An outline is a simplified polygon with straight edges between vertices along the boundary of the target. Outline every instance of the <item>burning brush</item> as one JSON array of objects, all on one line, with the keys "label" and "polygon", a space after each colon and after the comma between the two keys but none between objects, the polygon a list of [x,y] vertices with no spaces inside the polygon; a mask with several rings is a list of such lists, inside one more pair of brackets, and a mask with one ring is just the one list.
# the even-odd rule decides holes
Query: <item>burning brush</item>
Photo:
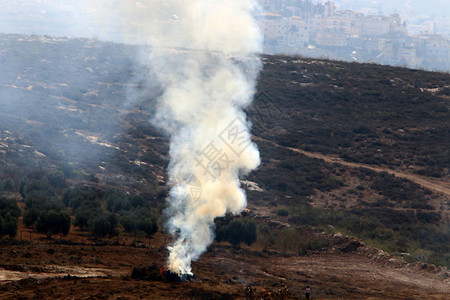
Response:
[{"label": "burning brush", "polygon": [[163,281],[174,282],[182,282],[191,281],[194,277],[194,275],[188,274],[179,274],[171,271],[166,267],[161,267],[160,270],[160,275],[163,280]]},{"label": "burning brush", "polygon": [[143,267],[134,267],[132,271],[131,277],[134,279],[143,280],[154,281],[177,282],[181,282],[192,281],[194,278],[194,276],[189,274],[179,274],[175,272],[170,271],[167,267],[160,267],[155,263],[151,265]]}]

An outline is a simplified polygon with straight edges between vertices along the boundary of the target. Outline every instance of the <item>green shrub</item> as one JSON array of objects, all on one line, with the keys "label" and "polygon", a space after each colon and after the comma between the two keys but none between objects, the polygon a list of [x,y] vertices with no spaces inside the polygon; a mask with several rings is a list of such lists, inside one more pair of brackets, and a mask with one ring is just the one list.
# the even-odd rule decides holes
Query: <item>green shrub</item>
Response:
[{"label": "green shrub", "polygon": [[108,213],[103,213],[94,217],[91,222],[89,230],[94,236],[98,238],[105,237],[110,237],[117,236],[119,232],[117,228],[118,224],[118,221],[115,215]]},{"label": "green shrub", "polygon": [[24,223],[26,227],[31,228],[33,227],[39,215],[39,211],[37,209],[29,208],[31,209],[26,209],[23,216],[23,223]]},{"label": "green shrub", "polygon": [[97,193],[93,186],[83,186],[81,187],[70,188],[66,191],[63,196],[63,201],[65,205],[70,207],[75,210],[83,204],[90,206],[92,202],[96,199]]},{"label": "green shrub", "polygon": [[84,230],[88,229],[92,221],[95,217],[103,212],[101,208],[99,203],[95,201],[96,202],[92,202],[92,205],[84,205],[78,208],[75,212],[75,220],[74,225]]},{"label": "green shrub", "polygon": [[12,191],[14,187],[14,185],[12,179],[8,178],[4,178],[0,183],[0,188],[4,190],[5,191]]},{"label": "green shrub", "polygon": [[63,165],[62,170],[63,174],[65,178],[69,178],[69,179],[74,177],[75,175],[74,169],[72,165],[67,163]]},{"label": "green shrub", "polygon": [[124,228],[125,232],[132,233],[136,233],[137,231],[141,231],[145,233],[148,238],[158,230],[158,225],[156,219],[152,217],[149,211],[145,209],[135,209],[128,212],[120,218],[120,223]]},{"label": "green shrub", "polygon": [[59,171],[51,173],[47,176],[48,182],[55,188],[62,188],[66,186],[65,178],[63,174],[63,172]]},{"label": "green shrub", "polygon": [[282,208],[278,210],[277,213],[278,216],[288,216],[289,214],[289,212],[286,208]]},{"label": "green shrub", "polygon": [[19,207],[17,205],[16,201],[12,199],[0,198],[0,237],[7,235],[12,238],[16,236],[17,232],[18,220],[21,214]]},{"label": "green shrub", "polygon": [[225,216],[227,217],[216,219],[216,239],[218,242],[225,241],[229,242],[235,247],[239,246],[242,243],[249,245],[253,244],[256,240],[257,236],[256,228],[256,224],[254,220],[247,218],[234,218],[229,215]]},{"label": "green shrub", "polygon": [[52,210],[43,210],[40,212],[35,225],[37,232],[45,234],[50,238],[52,234],[60,234],[67,235],[70,229],[71,222],[70,217],[67,211],[51,209]]},{"label": "green shrub", "polygon": [[146,218],[142,220],[140,220],[138,221],[136,226],[137,230],[144,232],[147,236],[148,237],[149,237],[155,233],[157,232],[158,228],[156,220],[153,218]]},{"label": "green shrub", "polygon": [[37,192],[43,194],[47,196],[55,196],[55,192],[53,188],[53,187],[43,180],[33,179],[28,179],[23,181],[22,180],[20,187],[20,191],[23,197],[26,197],[29,193],[33,192]]}]

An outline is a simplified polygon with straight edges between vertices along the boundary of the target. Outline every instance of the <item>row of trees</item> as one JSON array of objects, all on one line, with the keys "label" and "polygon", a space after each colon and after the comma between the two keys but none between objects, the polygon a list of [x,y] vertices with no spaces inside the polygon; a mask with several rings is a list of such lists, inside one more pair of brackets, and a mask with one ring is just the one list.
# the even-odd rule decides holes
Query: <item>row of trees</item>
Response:
[{"label": "row of trees", "polygon": [[[117,236],[121,230],[127,233],[149,237],[158,230],[158,223],[155,217],[155,208],[151,208],[152,201],[139,195],[129,195],[117,189],[104,190],[94,185],[85,185],[67,188],[66,178],[73,177],[73,170],[67,167],[62,171],[54,171],[47,173],[41,170],[31,173],[19,183],[7,178],[1,180],[0,193],[19,191],[24,200],[23,222],[26,227],[35,229],[39,233],[46,234],[49,238],[53,235],[67,235],[72,225],[76,226],[97,238]],[[256,241],[256,223],[248,218],[236,218],[229,214],[222,218],[218,218],[215,223],[217,235],[215,239],[219,242],[226,241],[237,247],[241,242],[250,245]],[[21,212],[15,200],[0,198],[0,236],[6,236],[15,237],[17,233],[17,225]]]},{"label": "row of trees", "polygon": [[[63,197],[63,202],[74,211],[75,219],[75,225],[85,230],[89,230],[95,237],[114,236],[118,234],[118,226],[121,225],[125,232],[137,234],[139,231],[143,232],[149,237],[158,230],[157,221],[152,215],[149,204],[143,197],[134,195],[128,195],[118,190],[111,190],[105,191],[97,190],[91,186],[68,188]],[[106,202],[107,213],[101,207],[100,200]]]},{"label": "row of trees", "polygon": [[25,201],[25,209],[23,219],[25,226],[36,229],[40,233],[46,234],[49,237],[54,234],[60,234],[67,235],[70,229],[71,223],[71,219],[69,211],[64,206],[56,195],[53,186],[40,180],[32,179],[21,183],[20,191]]},{"label": "row of trees", "polygon": [[[97,238],[118,236],[121,227],[125,232],[137,234],[142,231],[148,238],[158,230],[157,220],[153,216],[149,201],[141,196],[129,195],[117,190],[103,190],[90,185],[74,187],[65,189],[66,183],[65,178],[71,174],[70,170],[63,172],[53,172],[49,174],[42,172],[35,172],[19,183],[7,178],[0,180],[0,194],[18,191],[24,199],[25,205],[23,212],[23,222],[26,227],[35,229],[39,233],[45,234],[49,237],[56,234],[67,235],[72,224],[83,230],[88,231]],[[12,237],[16,237],[18,220],[22,213],[15,200],[0,197],[0,236],[8,235]]]}]

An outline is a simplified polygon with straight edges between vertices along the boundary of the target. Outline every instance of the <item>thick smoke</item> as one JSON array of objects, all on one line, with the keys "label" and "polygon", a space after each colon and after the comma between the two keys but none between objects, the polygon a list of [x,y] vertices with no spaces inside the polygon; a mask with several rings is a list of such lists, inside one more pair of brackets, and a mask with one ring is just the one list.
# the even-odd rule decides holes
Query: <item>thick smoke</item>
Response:
[{"label": "thick smoke", "polygon": [[191,262],[199,257],[211,243],[214,237],[214,219],[227,213],[240,213],[246,207],[246,196],[240,185],[239,176],[248,173],[260,164],[259,152],[250,139],[250,126],[242,109],[251,103],[257,75],[261,65],[257,55],[261,49],[261,37],[253,16],[258,5],[254,0],[188,0],[150,1],[122,1],[122,8],[128,20],[128,30],[136,37],[145,38],[152,50],[143,58],[165,90],[157,102],[157,111],[153,123],[166,131],[171,137],[170,148],[169,183],[171,187],[168,212],[170,219],[166,227],[176,239],[169,248],[170,252],[168,266],[171,271],[181,274],[191,274]]}]

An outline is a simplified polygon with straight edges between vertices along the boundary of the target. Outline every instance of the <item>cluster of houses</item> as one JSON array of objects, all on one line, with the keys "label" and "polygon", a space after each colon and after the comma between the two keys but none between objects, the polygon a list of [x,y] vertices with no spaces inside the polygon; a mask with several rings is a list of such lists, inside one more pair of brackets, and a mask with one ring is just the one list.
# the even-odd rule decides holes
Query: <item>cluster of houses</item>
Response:
[{"label": "cluster of houses", "polygon": [[406,23],[402,21],[398,14],[393,14],[389,16],[377,15],[366,15],[354,11],[344,10],[337,10],[333,2],[329,1],[323,4],[314,4],[308,0],[259,0],[265,12],[259,16],[258,21],[265,38],[265,52],[270,53],[280,53],[305,55],[357,61],[370,61],[385,64],[406,66],[416,68],[426,68],[446,71],[450,71],[450,39],[434,33],[426,33],[412,36],[408,35]]}]

